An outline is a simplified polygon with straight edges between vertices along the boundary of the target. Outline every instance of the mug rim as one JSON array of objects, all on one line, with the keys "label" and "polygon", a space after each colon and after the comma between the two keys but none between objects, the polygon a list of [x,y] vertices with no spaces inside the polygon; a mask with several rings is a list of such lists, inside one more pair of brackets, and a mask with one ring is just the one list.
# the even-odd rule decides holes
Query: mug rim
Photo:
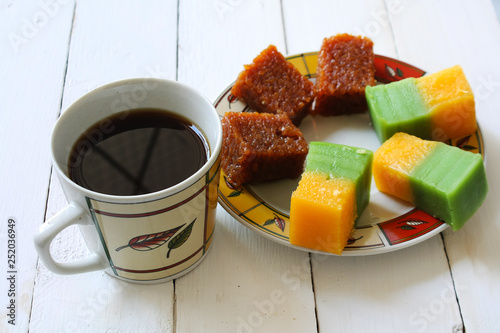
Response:
[{"label": "mug rim", "polygon": [[[219,116],[212,102],[197,90],[186,84],[173,80],[149,77],[141,78],[138,77],[119,80],[99,86],[84,94],[69,105],[64,112],[62,112],[56,121],[51,132],[50,145],[52,164],[59,176],[63,178],[67,183],[84,193],[86,197],[100,198],[100,200],[112,202],[141,202],[151,200],[159,196],[166,197],[182,191],[195,183],[209,171],[219,158],[222,146],[222,127]],[[136,195],[116,195],[98,192],[84,187],[75,182],[61,169],[56,157],[55,151],[56,139],[57,133],[63,119],[70,116],[65,116],[68,112],[82,104],[88,97],[98,93],[103,90],[115,88],[120,86],[142,84],[147,81],[167,85],[172,85],[187,91],[191,95],[196,95],[208,105],[212,116],[217,119],[217,128],[215,142],[209,141],[210,151],[210,155],[206,162],[193,174],[182,181],[174,185],[158,191]],[[203,135],[207,136],[202,128]],[[96,119],[97,122],[103,119]],[[126,110],[132,110],[132,108]]]}]

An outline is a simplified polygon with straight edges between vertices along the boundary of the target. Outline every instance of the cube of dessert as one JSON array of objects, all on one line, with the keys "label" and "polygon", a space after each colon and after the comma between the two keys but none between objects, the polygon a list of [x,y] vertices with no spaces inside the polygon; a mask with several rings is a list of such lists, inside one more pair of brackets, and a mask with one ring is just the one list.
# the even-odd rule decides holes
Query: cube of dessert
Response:
[{"label": "cube of dessert", "polygon": [[289,237],[290,243],[296,245],[316,250],[341,254],[351,234],[355,227],[355,223],[369,202],[373,153],[370,150],[331,143],[317,142],[311,142],[306,160],[306,166],[297,188],[292,194],[290,209],[290,226]]},{"label": "cube of dessert", "polygon": [[235,186],[251,182],[255,183],[275,180],[283,178],[294,178],[299,177],[303,170],[305,160],[308,150],[308,145],[299,129],[293,124],[288,116],[284,114],[274,114],[253,112],[249,113],[243,112],[227,112],[222,119],[223,137],[221,161],[222,168],[227,177],[227,181]]},{"label": "cube of dessert", "polygon": [[462,137],[473,133],[477,130],[474,96],[469,84],[461,67],[459,65],[419,78],[407,78],[403,80],[373,87],[368,87],[365,92],[373,125],[380,141],[383,142],[399,131],[418,136],[423,139],[442,141]]},{"label": "cube of dessert", "polygon": [[239,75],[232,89],[232,94],[244,102],[256,112],[261,112],[277,114],[284,114],[288,115],[295,125],[299,125],[302,120],[308,113],[311,104],[313,100],[313,83],[306,78],[290,63],[285,58],[276,48],[273,44],[264,50],[254,59],[252,64],[244,66],[244,70]]},{"label": "cube of dessert", "polygon": [[373,166],[373,175],[377,188],[381,191],[398,197],[413,204],[418,208],[451,225],[454,231],[460,229],[464,224],[477,210],[485,199],[488,189],[485,170],[481,155],[459,149],[440,142],[423,140],[414,136],[404,133],[397,133],[381,145],[374,155]]},{"label": "cube of dessert", "polygon": [[325,116],[357,113],[361,113],[367,111],[367,106],[365,96],[365,87],[375,85],[375,71],[373,47],[373,43],[369,38],[356,36],[352,36],[348,34],[341,34],[324,39],[318,55],[317,76],[315,87],[315,100],[313,108],[310,113],[315,115],[320,114]]}]

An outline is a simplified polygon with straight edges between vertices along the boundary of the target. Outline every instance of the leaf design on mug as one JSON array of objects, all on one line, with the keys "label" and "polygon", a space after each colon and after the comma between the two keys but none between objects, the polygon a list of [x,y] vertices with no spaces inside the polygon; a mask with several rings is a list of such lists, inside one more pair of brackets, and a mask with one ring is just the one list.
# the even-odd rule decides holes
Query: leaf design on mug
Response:
[{"label": "leaf design on mug", "polygon": [[169,251],[167,253],[167,258],[169,258],[170,253],[172,249],[175,249],[183,245],[187,240],[191,234],[193,226],[196,220],[196,217],[188,226],[177,235],[173,238],[172,238],[168,244]]},{"label": "leaf design on mug", "polygon": [[140,251],[147,251],[152,250],[161,246],[167,242],[184,224],[182,225],[162,232],[151,234],[138,236],[133,238],[129,240],[128,244],[117,248],[116,251],[119,251],[125,248],[129,247],[135,250]]}]

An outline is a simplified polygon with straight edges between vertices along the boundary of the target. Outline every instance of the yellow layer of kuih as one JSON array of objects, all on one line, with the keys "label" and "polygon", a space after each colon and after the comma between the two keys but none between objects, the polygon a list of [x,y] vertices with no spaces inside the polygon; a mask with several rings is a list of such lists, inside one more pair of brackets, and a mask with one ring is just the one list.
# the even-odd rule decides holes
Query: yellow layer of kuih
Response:
[{"label": "yellow layer of kuih", "polygon": [[356,202],[355,185],[352,181],[338,178],[329,178],[327,174],[319,172],[306,172],[303,175],[296,190],[293,194],[291,200],[290,222],[292,227],[290,229],[290,243],[296,245],[320,251],[324,251],[340,255],[346,245],[349,237],[353,230],[356,217]]}]

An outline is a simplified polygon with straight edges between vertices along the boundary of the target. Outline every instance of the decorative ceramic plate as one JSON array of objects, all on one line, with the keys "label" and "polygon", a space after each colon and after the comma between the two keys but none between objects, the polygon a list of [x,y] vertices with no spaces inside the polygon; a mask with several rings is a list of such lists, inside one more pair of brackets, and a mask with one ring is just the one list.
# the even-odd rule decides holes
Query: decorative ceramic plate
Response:
[{"label": "decorative ceramic plate", "polygon": [[[372,179],[369,205],[359,219],[355,230],[342,254],[344,256],[370,255],[398,250],[424,241],[446,229],[448,225],[405,202],[379,192]],[[226,180],[226,175],[222,171],[219,189],[219,203],[237,220],[252,230],[278,243],[306,251],[325,254],[329,253],[304,248],[289,244],[289,209],[291,194],[297,186],[299,179],[288,179],[256,185],[244,185],[238,188],[232,187]],[[374,151],[381,145],[371,124],[369,114],[361,114],[331,117],[307,116],[302,122],[300,127],[306,140],[331,142],[366,148]],[[401,61],[375,54],[376,82],[383,84],[411,77],[420,77],[426,72]],[[214,105],[221,117],[228,111],[245,112],[252,110],[231,94],[232,84],[221,93]],[[318,52],[312,52],[287,57],[287,60],[294,64],[304,76],[315,81]],[[448,144],[470,151],[484,155],[484,146],[480,129],[473,135],[451,141]]]}]

